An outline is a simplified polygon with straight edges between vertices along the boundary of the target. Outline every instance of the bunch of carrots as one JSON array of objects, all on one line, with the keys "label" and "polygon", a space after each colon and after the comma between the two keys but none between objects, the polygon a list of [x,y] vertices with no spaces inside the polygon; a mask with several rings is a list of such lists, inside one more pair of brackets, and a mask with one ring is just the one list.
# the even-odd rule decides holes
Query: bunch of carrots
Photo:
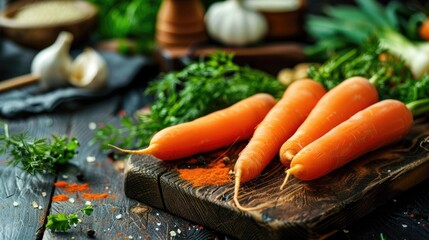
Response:
[{"label": "bunch of carrots", "polygon": [[155,134],[147,148],[140,150],[126,150],[114,147],[124,152],[135,154],[150,154],[162,160],[174,160],[213,150],[233,144],[238,141],[251,139],[240,154],[234,167],[235,181],[234,202],[238,208],[245,211],[255,208],[241,206],[238,200],[238,195],[241,183],[249,181],[259,176],[272,159],[278,155],[282,164],[286,167],[286,177],[280,188],[284,187],[290,175],[302,180],[314,180],[327,174],[364,154],[397,141],[406,136],[413,123],[413,115],[403,102],[390,99],[379,101],[377,90],[367,79],[360,77],[351,77],[327,92],[321,84],[308,78],[294,82],[286,90],[280,100],[276,102],[271,95],[260,93],[245,99],[229,107],[191,121],[166,128]]}]

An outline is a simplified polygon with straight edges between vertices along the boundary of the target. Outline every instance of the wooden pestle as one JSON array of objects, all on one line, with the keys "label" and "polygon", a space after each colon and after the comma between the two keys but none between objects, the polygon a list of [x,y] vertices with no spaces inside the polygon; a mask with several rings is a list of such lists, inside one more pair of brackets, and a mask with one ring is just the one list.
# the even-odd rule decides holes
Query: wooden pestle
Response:
[{"label": "wooden pestle", "polygon": [[7,80],[1,81],[0,82],[0,92],[6,91],[19,87],[27,85],[32,84],[39,82],[40,78],[40,77],[34,74],[27,74],[25,75],[24,75],[12,78]]}]

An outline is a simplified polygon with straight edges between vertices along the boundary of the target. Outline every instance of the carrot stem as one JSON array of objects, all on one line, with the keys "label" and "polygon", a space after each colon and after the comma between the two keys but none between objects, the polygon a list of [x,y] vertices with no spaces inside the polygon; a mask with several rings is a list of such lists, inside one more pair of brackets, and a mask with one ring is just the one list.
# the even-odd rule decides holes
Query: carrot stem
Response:
[{"label": "carrot stem", "polygon": [[406,104],[407,108],[411,111],[414,117],[416,117],[429,112],[429,98],[427,98],[425,99],[417,100]]}]

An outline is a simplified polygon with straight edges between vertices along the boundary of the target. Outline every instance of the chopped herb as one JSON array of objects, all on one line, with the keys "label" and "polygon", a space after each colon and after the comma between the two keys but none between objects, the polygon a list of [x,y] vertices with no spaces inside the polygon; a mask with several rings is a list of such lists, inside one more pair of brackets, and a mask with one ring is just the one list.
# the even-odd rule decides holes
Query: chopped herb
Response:
[{"label": "chopped herb", "polygon": [[4,134],[0,136],[0,153],[5,153],[9,155],[11,159],[7,164],[14,166],[18,166],[22,169],[31,174],[48,172],[51,173],[55,173],[58,166],[67,164],[69,160],[73,158],[77,154],[77,150],[79,146],[79,141],[75,138],[69,139],[66,137],[58,137],[52,134],[52,141],[45,138],[39,139],[30,139],[27,133],[22,133],[14,135],[9,135],[8,125],[3,123],[4,129]]},{"label": "chopped herb", "polygon": [[75,213],[71,214],[60,213],[58,214],[49,214],[48,217],[48,221],[46,225],[46,228],[50,229],[52,231],[60,232],[64,232],[68,231],[71,227],[72,225],[76,225],[79,223],[78,214],[80,213],[89,216],[93,213],[93,209],[91,205],[87,205],[82,209]]}]

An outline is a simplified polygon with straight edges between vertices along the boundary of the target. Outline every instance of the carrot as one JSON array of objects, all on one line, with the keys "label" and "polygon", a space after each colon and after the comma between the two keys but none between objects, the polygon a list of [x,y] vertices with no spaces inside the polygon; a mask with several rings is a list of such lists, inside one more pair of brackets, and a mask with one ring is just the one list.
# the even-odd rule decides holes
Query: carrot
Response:
[{"label": "carrot", "polygon": [[429,18],[427,18],[422,24],[419,28],[419,34],[421,38],[427,41],[429,41]]},{"label": "carrot", "polygon": [[150,154],[157,158],[164,160],[173,160],[191,156],[200,153],[206,152],[230,145],[238,141],[249,139],[252,135],[256,127],[263,119],[272,107],[276,104],[276,100],[271,95],[263,93],[259,93],[242,100],[227,108],[212,113],[191,121],[166,128],[156,133],[152,138],[148,147],[140,150],[127,150],[119,148],[115,146],[111,146],[123,152],[134,154]]},{"label": "carrot", "polygon": [[359,111],[377,102],[378,100],[378,94],[376,89],[367,79],[360,77],[353,77],[344,81],[332,89],[322,97],[307,118],[294,134],[281,146],[279,154],[280,156],[280,160],[284,166],[288,167],[295,154],[296,154],[305,146],[322,136],[330,130]]},{"label": "carrot", "polygon": [[401,102],[396,100],[388,99],[379,102],[357,113],[349,119],[340,124],[323,136],[308,145],[299,152],[293,159],[287,172],[287,178],[292,175],[301,180],[312,180],[321,177],[355,159],[364,154],[395,142],[405,137],[410,129],[413,122],[413,117],[411,111]]},{"label": "carrot", "polygon": [[302,123],[322,96],[327,92],[322,85],[310,79],[303,79],[293,83],[288,87],[279,101],[270,111],[258,126],[249,142],[241,152],[234,167],[235,177],[235,187],[234,200],[237,207],[243,210],[248,209],[241,206],[238,200],[238,194],[241,182],[245,182],[256,178],[277,154],[281,146],[296,130]]}]

